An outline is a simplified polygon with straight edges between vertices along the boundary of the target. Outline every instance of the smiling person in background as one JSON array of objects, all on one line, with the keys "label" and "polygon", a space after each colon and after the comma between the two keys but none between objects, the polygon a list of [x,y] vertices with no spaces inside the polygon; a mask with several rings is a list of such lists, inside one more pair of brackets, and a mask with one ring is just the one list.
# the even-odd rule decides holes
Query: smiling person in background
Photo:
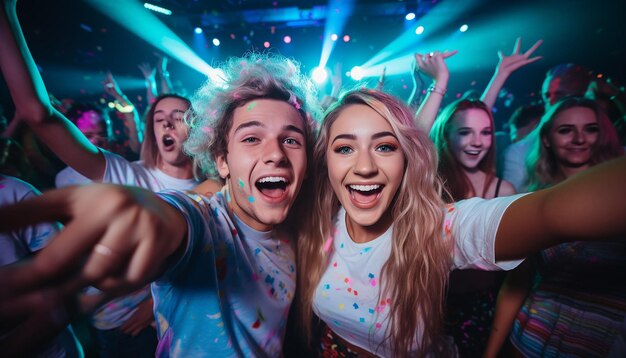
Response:
[{"label": "smiling person in background", "polygon": [[[496,151],[494,137],[494,120],[491,112],[483,102],[478,100],[463,99],[453,102],[444,109],[434,124],[430,134],[439,156],[438,171],[444,183],[446,192],[452,197],[448,200],[452,202],[473,197],[492,198],[516,194],[513,185],[496,177]],[[451,273],[446,304],[446,332],[453,337],[461,357],[472,357],[481,355],[487,342],[497,295],[504,276],[502,272],[469,269],[467,270],[455,270]]]}]

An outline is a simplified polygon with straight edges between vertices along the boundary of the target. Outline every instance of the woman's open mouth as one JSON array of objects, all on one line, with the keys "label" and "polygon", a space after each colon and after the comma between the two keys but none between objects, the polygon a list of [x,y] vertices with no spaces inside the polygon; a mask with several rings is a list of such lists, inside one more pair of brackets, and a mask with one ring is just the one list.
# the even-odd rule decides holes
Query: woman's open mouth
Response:
[{"label": "woman's open mouth", "polygon": [[366,206],[373,204],[379,197],[381,193],[384,186],[379,184],[363,185],[354,185],[348,185],[347,188],[350,194],[350,197],[353,203],[359,207]]}]

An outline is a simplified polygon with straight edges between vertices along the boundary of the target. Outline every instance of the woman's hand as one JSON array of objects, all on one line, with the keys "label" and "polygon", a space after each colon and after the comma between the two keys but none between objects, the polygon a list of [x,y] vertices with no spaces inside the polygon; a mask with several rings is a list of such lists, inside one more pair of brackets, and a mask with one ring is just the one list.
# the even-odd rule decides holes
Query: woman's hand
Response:
[{"label": "woman's hand", "polygon": [[438,51],[432,52],[426,55],[415,53],[414,71],[413,72],[416,76],[419,72],[423,73],[437,82],[446,81],[449,79],[449,71],[445,62],[446,59],[456,54],[459,51],[453,50],[455,51],[445,51],[442,53]]},{"label": "woman's hand", "polygon": [[537,61],[542,58],[542,56],[530,57],[541,44],[542,44],[543,40],[539,40],[529,49],[523,53],[520,53],[521,45],[521,38],[517,37],[513,51],[510,56],[505,56],[501,50],[498,51],[499,62],[496,68],[496,73],[500,73],[508,76],[509,75],[516,70],[526,65]]}]

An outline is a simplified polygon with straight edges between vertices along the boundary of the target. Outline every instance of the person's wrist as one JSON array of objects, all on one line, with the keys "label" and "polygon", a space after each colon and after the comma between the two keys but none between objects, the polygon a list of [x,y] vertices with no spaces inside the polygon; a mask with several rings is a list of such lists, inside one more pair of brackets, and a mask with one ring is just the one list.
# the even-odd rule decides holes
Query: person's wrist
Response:
[{"label": "person's wrist", "polygon": [[441,85],[441,87],[446,87],[449,80],[449,75],[447,74],[440,74],[435,77],[434,80],[436,84]]},{"label": "person's wrist", "polygon": [[439,94],[443,96],[446,94],[447,89],[448,88],[442,87],[436,83],[432,83],[427,90],[427,92],[431,93],[435,93]]},{"label": "person's wrist", "polygon": [[511,73],[512,72],[503,68],[497,68],[494,75],[496,77],[503,78],[507,78]]}]

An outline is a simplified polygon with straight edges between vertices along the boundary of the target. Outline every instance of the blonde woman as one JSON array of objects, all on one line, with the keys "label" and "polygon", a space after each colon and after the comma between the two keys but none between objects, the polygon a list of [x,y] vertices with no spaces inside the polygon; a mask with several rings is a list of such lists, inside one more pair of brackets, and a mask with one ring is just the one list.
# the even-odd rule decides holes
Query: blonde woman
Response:
[{"label": "blonde woman", "polygon": [[[347,94],[327,112],[314,152],[315,191],[318,195],[311,204],[312,212],[302,227],[302,234],[298,241],[299,312],[304,334],[311,341],[321,338],[321,348],[328,354],[396,356],[425,356],[445,349],[441,339],[443,304],[449,271],[453,268],[511,269],[520,262],[515,260],[541,248],[557,243],[569,234],[589,239],[601,234],[626,232],[624,216],[626,189],[607,190],[607,186],[616,186],[621,178],[597,172],[543,192],[492,199],[473,198],[447,207],[441,198],[441,183],[436,172],[437,155],[426,133],[416,130],[411,111],[394,98],[381,92],[362,89]],[[573,199],[581,203],[602,199],[605,209],[589,209],[589,205],[572,205]],[[316,315],[324,326],[322,336],[315,336],[310,323]],[[625,163],[621,161],[606,168],[626,175]],[[607,209],[619,215],[606,216]]]}]

